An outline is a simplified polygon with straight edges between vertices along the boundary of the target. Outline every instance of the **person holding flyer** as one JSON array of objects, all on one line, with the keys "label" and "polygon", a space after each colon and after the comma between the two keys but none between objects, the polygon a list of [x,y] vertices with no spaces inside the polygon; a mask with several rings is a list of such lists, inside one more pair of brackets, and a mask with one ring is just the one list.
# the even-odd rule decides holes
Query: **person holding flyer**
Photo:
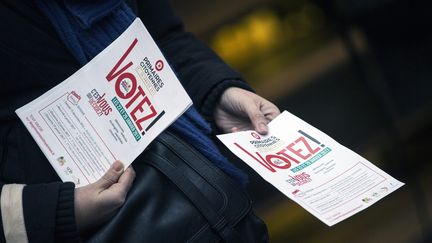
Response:
[{"label": "person holding flyer", "polygon": [[[95,183],[76,189],[73,183],[61,181],[13,111],[39,96],[72,74],[109,44],[135,14],[141,18],[192,99],[198,112],[224,132],[230,132],[253,129],[262,134],[267,132],[267,123],[281,113],[275,105],[254,93],[247,83],[208,48],[184,30],[181,22],[173,12],[167,0],[155,1],[127,1],[128,6],[122,0],[109,0],[101,2],[71,1],[22,1],[2,0],[0,4],[0,13],[2,34],[0,40],[2,81],[0,115],[0,133],[1,213],[0,242],[80,242],[80,235],[109,220],[122,204],[134,179],[134,172],[132,168],[125,169],[121,162],[113,162],[107,173]],[[200,152],[211,159],[219,162],[220,169],[230,176],[240,184],[246,184],[246,176],[227,161],[214,147],[206,136],[201,140],[194,137],[193,133],[200,132],[204,134],[210,131],[199,131],[198,126],[207,127],[192,108],[172,126],[175,131],[200,145]]]}]

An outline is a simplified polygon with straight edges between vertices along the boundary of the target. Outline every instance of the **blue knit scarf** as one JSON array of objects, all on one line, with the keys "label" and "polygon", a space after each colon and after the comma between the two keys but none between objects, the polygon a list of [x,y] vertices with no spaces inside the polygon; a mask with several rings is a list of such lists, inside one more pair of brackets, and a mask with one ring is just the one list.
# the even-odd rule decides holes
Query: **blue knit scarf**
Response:
[{"label": "blue knit scarf", "polygon": [[[136,16],[123,0],[96,0],[92,1],[82,0],[65,0],[61,1],[51,0],[37,0],[38,7],[48,18],[58,33],[63,42],[75,58],[83,65],[85,64],[100,52],[112,42],[135,20]],[[188,110],[171,125],[169,129],[182,138],[187,141],[217,166],[231,177],[244,186],[247,184],[247,176],[227,160],[218,150],[216,146],[209,137],[211,133],[211,128],[193,107]]]}]

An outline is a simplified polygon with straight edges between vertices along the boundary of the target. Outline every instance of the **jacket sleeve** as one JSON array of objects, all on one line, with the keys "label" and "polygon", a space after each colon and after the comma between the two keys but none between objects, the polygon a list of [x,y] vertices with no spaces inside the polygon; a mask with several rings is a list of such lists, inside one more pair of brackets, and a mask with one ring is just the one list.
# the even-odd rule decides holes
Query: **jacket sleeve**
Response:
[{"label": "jacket sleeve", "polygon": [[[56,172],[47,173],[47,170],[52,170],[46,159],[16,116],[13,111],[29,98],[25,89],[20,87],[25,80],[33,80],[25,75],[37,73],[30,70],[31,66],[21,62],[21,59],[10,53],[16,49],[3,47],[4,42],[0,41],[0,52],[2,56],[1,69],[5,72],[0,81],[4,89],[0,92],[3,98],[17,96],[15,104],[13,99],[2,99],[3,106],[0,110],[0,185],[1,189],[0,200],[0,242],[34,242],[38,243],[61,242],[79,242],[75,221],[74,210],[74,184],[58,182],[58,177],[52,175]],[[15,72],[18,67],[27,67],[26,72]],[[28,85],[28,89],[35,89],[34,86]],[[33,75],[34,80],[39,78]],[[16,80],[10,83],[9,80]],[[8,241],[5,239],[13,239]]]},{"label": "jacket sleeve", "polygon": [[251,90],[250,86],[243,81],[241,76],[218,57],[212,50],[199,40],[192,34],[184,30],[181,20],[176,16],[171,7],[168,0],[163,0],[159,1],[138,1],[138,14],[155,40],[158,44],[166,58],[174,70],[198,109],[207,119],[211,119],[211,115],[214,107],[220,96],[226,88],[235,86]]},{"label": "jacket sleeve", "polygon": [[0,242],[37,242],[79,242],[79,238],[76,230],[74,214],[74,183],[69,183],[53,182],[55,183],[30,185],[18,184],[1,184],[0,208],[1,214],[1,224],[0,231],[1,235]]},{"label": "jacket sleeve", "polygon": [[[24,126],[12,112],[17,108],[12,104],[2,103],[6,105],[0,109],[0,234],[0,242],[4,242],[8,239],[13,239],[7,242],[53,242],[57,239],[62,242],[71,242],[63,239],[72,239],[76,241],[78,237],[75,223],[74,210],[74,183],[61,183],[58,177]],[[22,67],[16,58],[11,57],[4,49],[0,49],[3,58],[0,62],[3,71],[13,70],[15,66]],[[21,78],[14,79],[10,76],[6,75],[0,78],[0,82],[5,88],[0,93],[7,96],[7,90],[6,86],[8,78],[21,83]],[[18,95],[20,93],[11,91],[10,93]],[[15,83],[9,82],[11,86]]]}]

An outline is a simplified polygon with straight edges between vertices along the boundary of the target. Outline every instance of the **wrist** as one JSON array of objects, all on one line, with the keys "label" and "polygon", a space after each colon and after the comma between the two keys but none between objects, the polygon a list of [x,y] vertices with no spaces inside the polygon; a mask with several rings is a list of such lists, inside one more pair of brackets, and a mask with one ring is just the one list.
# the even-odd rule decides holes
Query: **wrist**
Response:
[{"label": "wrist", "polygon": [[56,230],[55,230],[57,242],[79,242],[79,236],[76,224],[75,215],[74,200],[75,184],[68,182],[61,184],[58,199],[56,218]]}]

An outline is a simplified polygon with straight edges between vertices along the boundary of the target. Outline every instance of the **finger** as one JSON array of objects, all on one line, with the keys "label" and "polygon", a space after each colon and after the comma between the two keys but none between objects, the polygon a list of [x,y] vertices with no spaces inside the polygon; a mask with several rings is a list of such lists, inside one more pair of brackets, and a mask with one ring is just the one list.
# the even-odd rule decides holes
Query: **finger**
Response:
[{"label": "finger", "polygon": [[94,183],[96,184],[98,188],[103,189],[109,188],[109,187],[118,182],[118,181],[120,177],[123,173],[124,166],[123,165],[120,161],[115,161],[111,166],[107,172],[96,182]]},{"label": "finger", "polygon": [[232,127],[231,130],[232,134],[233,133],[240,131],[237,127]]},{"label": "finger", "polygon": [[265,114],[265,117],[270,121],[274,119],[280,114],[280,109],[273,105],[271,107],[267,109],[263,109]]}]

